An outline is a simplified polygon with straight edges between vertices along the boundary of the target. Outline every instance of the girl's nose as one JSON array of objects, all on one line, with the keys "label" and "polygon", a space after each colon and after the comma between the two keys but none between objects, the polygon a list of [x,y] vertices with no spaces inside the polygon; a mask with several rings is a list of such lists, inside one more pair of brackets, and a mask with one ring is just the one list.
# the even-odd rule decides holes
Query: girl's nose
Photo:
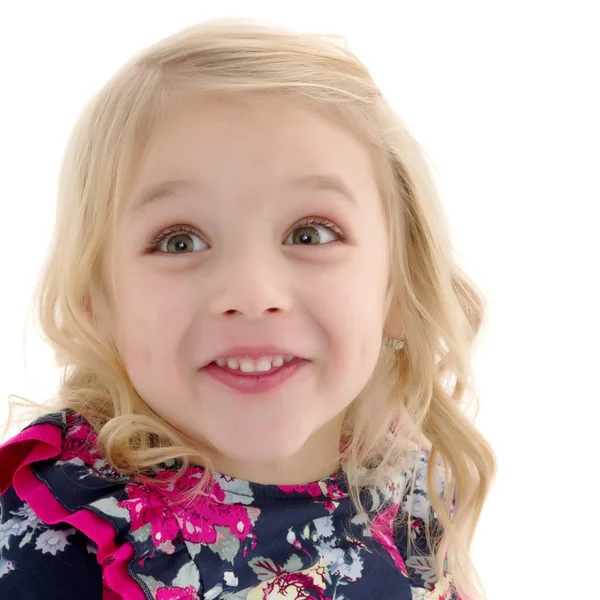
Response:
[{"label": "girl's nose", "polygon": [[217,267],[218,273],[212,273],[210,278],[214,277],[214,285],[208,282],[211,296],[211,313],[218,315],[242,315],[249,319],[258,319],[269,313],[285,312],[291,309],[292,297],[289,281],[289,275],[285,267],[284,260],[272,257],[268,258],[262,253],[252,252],[230,258],[228,264],[222,263]]}]

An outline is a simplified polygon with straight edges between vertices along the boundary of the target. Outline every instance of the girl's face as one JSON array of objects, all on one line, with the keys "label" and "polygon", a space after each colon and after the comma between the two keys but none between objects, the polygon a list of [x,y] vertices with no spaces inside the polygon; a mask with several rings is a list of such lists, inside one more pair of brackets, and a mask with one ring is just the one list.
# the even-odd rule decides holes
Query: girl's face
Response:
[{"label": "girl's face", "polygon": [[198,101],[181,106],[155,135],[142,161],[113,244],[118,301],[109,327],[134,387],[147,404],[169,423],[201,444],[218,472],[262,483],[304,483],[329,475],[335,470],[340,431],[345,412],[370,378],[380,353],[388,272],[388,235],[368,151],[347,131],[317,112],[288,105],[257,110]]}]

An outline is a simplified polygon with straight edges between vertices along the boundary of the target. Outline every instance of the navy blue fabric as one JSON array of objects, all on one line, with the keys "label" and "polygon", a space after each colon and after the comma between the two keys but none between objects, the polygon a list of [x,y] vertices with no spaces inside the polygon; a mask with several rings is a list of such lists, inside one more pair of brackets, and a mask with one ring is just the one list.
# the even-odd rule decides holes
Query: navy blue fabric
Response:
[{"label": "navy blue fabric", "polygon": [[[87,508],[113,526],[115,545],[131,544],[135,554],[126,569],[148,600],[196,600],[202,598],[240,600],[253,592],[255,597],[327,600],[386,598],[392,600],[413,600],[416,589],[420,599],[460,600],[448,575],[448,591],[440,595],[425,537],[426,525],[434,535],[436,522],[422,485],[427,453],[421,457],[415,493],[423,518],[414,520],[410,533],[414,542],[413,554],[406,556],[407,527],[387,528],[394,514],[405,505],[406,493],[403,483],[410,473],[377,489],[364,490],[363,500],[366,511],[376,515],[377,526],[367,527],[351,502],[343,470],[319,482],[298,486],[262,485],[216,474],[216,483],[207,506],[198,501],[182,503],[178,495],[197,483],[201,468],[191,465],[174,487],[164,487],[164,476],[172,476],[176,464],[158,466],[150,483],[117,474],[100,455],[93,430],[81,416],[67,411],[41,418],[32,425],[49,423],[62,429],[62,450],[59,457],[31,464],[32,471],[63,507],[72,512]],[[67,524],[47,526],[11,487],[1,498],[2,514],[0,529],[0,600],[31,600],[53,598],[64,600],[105,600],[119,597],[106,589],[104,599],[102,571],[95,554],[97,547],[84,534]]]},{"label": "navy blue fabric", "polygon": [[[72,528],[65,524],[47,527],[38,520],[19,518],[31,513],[27,504],[20,500],[11,486],[0,498],[1,513],[0,540],[0,600],[102,600],[102,577],[101,568],[96,559],[93,544],[79,531],[64,536]],[[46,535],[36,548],[36,541],[42,534],[50,534],[56,531],[56,538],[66,536],[68,543],[62,551],[52,544],[52,538]],[[21,535],[8,535],[8,524],[16,531],[24,530]],[[30,543],[20,544],[30,532],[32,534]],[[46,538],[50,543],[43,543]]]}]

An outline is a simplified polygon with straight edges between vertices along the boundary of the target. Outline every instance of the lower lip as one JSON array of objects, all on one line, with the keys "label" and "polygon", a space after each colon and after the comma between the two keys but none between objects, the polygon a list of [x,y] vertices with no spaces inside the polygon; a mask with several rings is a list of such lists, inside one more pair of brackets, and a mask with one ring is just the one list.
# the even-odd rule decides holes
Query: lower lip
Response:
[{"label": "lower lip", "polygon": [[249,394],[255,394],[264,393],[284,383],[296,374],[308,361],[298,358],[294,359],[275,370],[271,372],[263,373],[243,373],[240,371],[233,371],[217,366],[214,362],[201,369],[201,370],[227,386],[241,392]]}]

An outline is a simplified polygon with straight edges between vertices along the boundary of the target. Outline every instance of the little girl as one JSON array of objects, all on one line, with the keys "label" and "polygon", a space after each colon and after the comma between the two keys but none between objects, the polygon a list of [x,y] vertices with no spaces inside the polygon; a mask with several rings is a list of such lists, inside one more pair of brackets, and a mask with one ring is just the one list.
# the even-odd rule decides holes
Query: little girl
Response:
[{"label": "little girl", "polygon": [[133,57],[89,103],[71,135],[61,172],[55,237],[38,292],[39,319],[64,371],[57,400],[0,448],[2,523],[0,530],[0,595],[1,599],[186,600],[198,599],[449,600],[485,597],[468,552],[495,470],[494,452],[460,408],[471,379],[470,350],[484,314],[484,298],[454,262],[448,232],[423,153],[382,96],[362,62],[326,36],[300,35],[253,21],[206,22],[175,34]]}]

